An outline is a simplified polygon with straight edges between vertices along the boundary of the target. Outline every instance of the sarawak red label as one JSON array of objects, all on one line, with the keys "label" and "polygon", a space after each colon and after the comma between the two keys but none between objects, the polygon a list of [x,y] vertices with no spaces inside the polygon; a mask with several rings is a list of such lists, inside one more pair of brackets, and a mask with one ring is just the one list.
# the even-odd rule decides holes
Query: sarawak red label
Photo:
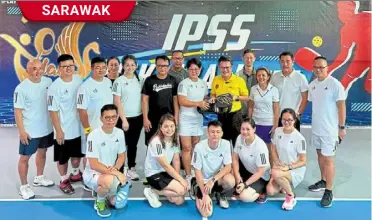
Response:
[{"label": "sarawak red label", "polygon": [[136,4],[136,1],[17,1],[24,17],[30,21],[37,21],[41,22],[52,21],[79,22],[120,22],[128,19],[132,12]]}]

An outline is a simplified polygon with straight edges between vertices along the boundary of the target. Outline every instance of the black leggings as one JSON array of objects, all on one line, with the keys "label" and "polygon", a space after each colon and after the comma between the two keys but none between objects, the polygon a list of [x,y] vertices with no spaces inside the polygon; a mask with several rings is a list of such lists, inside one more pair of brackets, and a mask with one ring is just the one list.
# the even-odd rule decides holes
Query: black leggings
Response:
[{"label": "black leggings", "polygon": [[[128,165],[129,169],[134,167],[136,166],[137,146],[143,126],[143,117],[144,116],[141,115],[134,117],[128,117],[127,120],[129,125],[129,129],[126,131],[124,131],[125,135],[125,140],[127,147],[127,155]],[[116,126],[117,127],[121,129],[122,129],[122,120],[119,118],[118,122]],[[119,171],[123,172],[124,166],[124,164]]]}]

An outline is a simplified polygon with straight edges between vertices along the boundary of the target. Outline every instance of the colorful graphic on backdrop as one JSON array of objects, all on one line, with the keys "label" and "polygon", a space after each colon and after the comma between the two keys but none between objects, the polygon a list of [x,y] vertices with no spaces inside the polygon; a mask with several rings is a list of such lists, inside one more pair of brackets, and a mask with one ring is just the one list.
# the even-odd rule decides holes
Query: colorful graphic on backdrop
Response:
[{"label": "colorful graphic on backdrop", "polygon": [[[140,2],[134,10],[130,20],[118,23],[33,23],[26,20],[20,15],[10,15],[6,5],[0,5],[0,12],[4,19],[0,19],[0,53],[7,55],[1,57],[0,68],[3,77],[0,83],[0,124],[14,124],[12,97],[15,86],[27,76],[25,69],[27,61],[36,58],[41,59],[47,76],[54,78],[58,76],[56,69],[56,59],[60,53],[71,53],[76,61],[76,73],[84,77],[89,76],[90,70],[90,59],[95,56],[116,56],[120,58],[127,54],[136,55],[139,65],[138,74],[146,77],[155,72],[154,57],[164,54],[170,56],[172,50],[184,50],[185,60],[192,57],[200,58],[203,64],[201,76],[210,86],[214,76],[218,75],[217,60],[220,55],[230,56],[234,59],[233,72],[243,69],[244,64],[241,58],[243,50],[247,48],[255,50],[256,56],[255,67],[265,66],[275,72],[280,70],[278,54],[287,49],[295,54],[295,69],[305,75],[308,80],[312,80],[312,58],[320,54],[328,58],[332,75],[339,79],[348,91],[347,106],[347,124],[352,125],[371,125],[370,71],[371,65],[370,4],[363,2],[299,2],[293,5],[290,1],[278,3],[272,2],[205,2]],[[311,123],[310,103],[303,116],[304,123]],[[313,21],[310,25],[309,20]]]}]

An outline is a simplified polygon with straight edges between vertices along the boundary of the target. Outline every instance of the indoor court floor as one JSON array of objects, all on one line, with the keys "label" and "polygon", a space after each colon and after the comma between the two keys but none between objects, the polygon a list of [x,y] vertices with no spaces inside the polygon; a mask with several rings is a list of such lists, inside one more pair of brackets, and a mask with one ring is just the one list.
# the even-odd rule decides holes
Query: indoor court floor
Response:
[{"label": "indoor court floor", "polygon": [[[308,141],[307,160],[307,169],[305,179],[295,190],[299,202],[293,211],[283,211],[281,207],[283,200],[282,195],[269,199],[266,204],[260,205],[255,203],[249,204],[244,204],[237,201],[230,201],[230,208],[225,211],[215,204],[213,214],[209,219],[252,218],[284,220],[294,219],[299,220],[311,219],[346,220],[351,219],[360,220],[371,219],[371,127],[354,127],[348,129],[347,137],[339,147],[336,156],[336,176],[334,190],[334,200],[332,208],[323,208],[318,205],[323,192],[309,192],[306,187],[319,179],[319,172],[315,151]],[[18,155],[18,134],[16,128],[0,128],[0,136],[2,152],[0,158],[2,165],[0,188],[0,204],[3,210],[0,220],[39,219],[65,220],[70,219],[101,219],[93,208],[94,201],[90,193],[84,191],[80,182],[73,185],[76,190],[75,194],[68,196],[63,194],[56,185],[48,188],[33,188],[36,195],[35,200],[23,201],[18,194],[19,186],[19,181],[17,169]],[[194,201],[188,199],[180,208],[163,200],[163,207],[154,209],[149,206],[143,195],[143,184],[139,181],[132,183],[133,187],[130,192],[130,200],[127,207],[123,210],[114,210],[109,219],[175,219],[179,220],[186,219],[202,219],[196,209]],[[58,183],[59,179],[53,157],[53,149],[48,150],[45,173],[47,177]],[[143,180],[143,165],[145,153],[145,148],[142,134],[138,147],[137,170]],[[30,162],[30,169],[28,179],[31,184],[36,171],[33,157]],[[310,141],[310,127],[304,126],[300,132]]]}]

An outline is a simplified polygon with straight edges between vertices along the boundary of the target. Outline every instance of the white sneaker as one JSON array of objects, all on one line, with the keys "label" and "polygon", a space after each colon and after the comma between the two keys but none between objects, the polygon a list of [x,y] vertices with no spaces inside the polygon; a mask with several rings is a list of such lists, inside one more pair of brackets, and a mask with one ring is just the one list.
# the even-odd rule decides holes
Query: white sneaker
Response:
[{"label": "white sneaker", "polygon": [[128,170],[127,175],[130,179],[134,181],[138,181],[139,180],[139,176],[136,172],[136,170],[133,166],[132,168]]},{"label": "white sneaker", "polygon": [[188,185],[188,189],[191,189],[191,181],[193,177],[191,176],[193,175],[186,175],[185,179],[186,179]]},{"label": "white sneaker", "polygon": [[27,200],[32,199],[36,196],[35,195],[31,188],[29,184],[25,185],[23,185],[20,187],[20,191],[19,193],[24,200]]},{"label": "white sneaker", "polygon": [[292,210],[296,204],[297,203],[296,199],[292,196],[288,195],[286,195],[285,200],[282,206],[282,209],[287,210]]},{"label": "white sneaker", "polygon": [[43,175],[41,176],[37,176],[35,177],[33,182],[33,186],[42,186],[46,187],[53,186],[54,184],[54,182],[53,181],[48,179],[44,176]]},{"label": "white sneaker", "polygon": [[157,208],[161,207],[162,203],[159,200],[159,199],[158,195],[154,193],[151,189],[152,188],[145,188],[144,190],[144,194],[148,201],[151,207],[156,208]]},{"label": "white sneaker", "polygon": [[228,209],[229,207],[229,203],[227,199],[225,194],[223,193],[216,193],[216,198],[218,203],[221,208]]}]

